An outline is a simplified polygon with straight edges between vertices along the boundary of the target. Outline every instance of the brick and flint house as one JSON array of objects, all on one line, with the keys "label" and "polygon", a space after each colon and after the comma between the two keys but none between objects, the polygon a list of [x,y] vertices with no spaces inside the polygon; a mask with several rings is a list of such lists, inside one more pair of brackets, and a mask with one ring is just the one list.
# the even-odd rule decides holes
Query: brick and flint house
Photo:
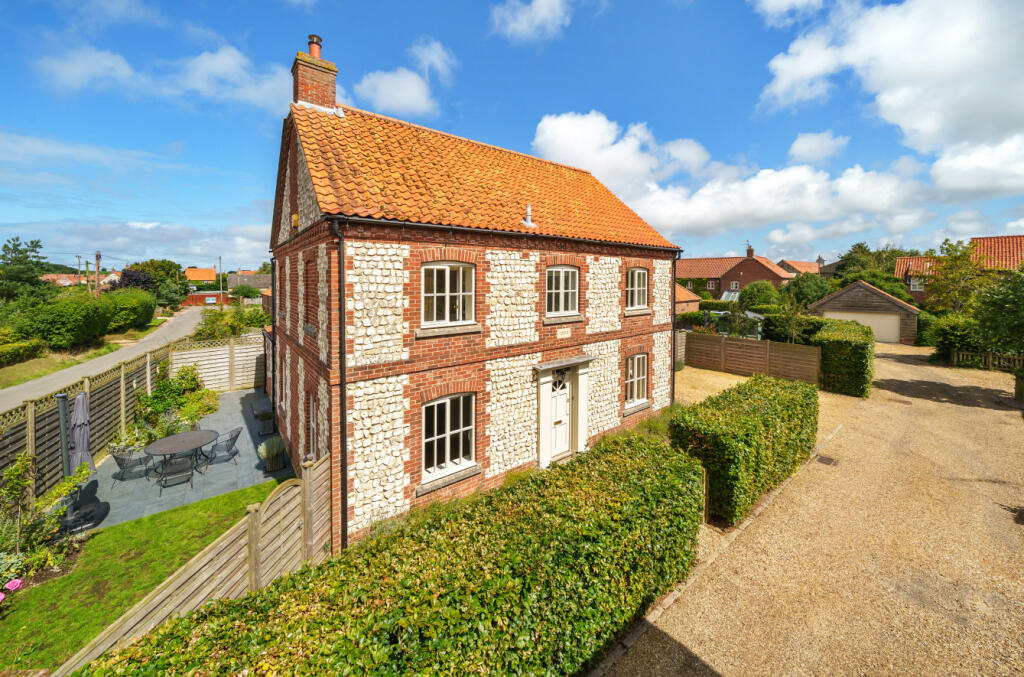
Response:
[{"label": "brick and flint house", "polygon": [[309,53],[300,52],[293,63],[294,101],[283,125],[272,233],[274,323],[268,345],[273,399],[278,425],[294,465],[329,454],[332,460],[334,548],[363,533],[375,521],[401,514],[419,503],[498,486],[508,471],[548,465],[583,451],[601,434],[633,423],[671,403],[673,383],[673,261],[679,251],[588,172],[335,103],[336,65],[321,58],[319,37],[311,36]]},{"label": "brick and flint house", "polygon": [[755,255],[753,247],[747,245],[746,256],[691,258],[679,258],[675,264],[675,276],[677,281],[692,292],[707,291],[715,298],[720,298],[724,292],[738,292],[752,282],[762,280],[768,281],[778,288],[796,275],[784,269],[765,257]]}]

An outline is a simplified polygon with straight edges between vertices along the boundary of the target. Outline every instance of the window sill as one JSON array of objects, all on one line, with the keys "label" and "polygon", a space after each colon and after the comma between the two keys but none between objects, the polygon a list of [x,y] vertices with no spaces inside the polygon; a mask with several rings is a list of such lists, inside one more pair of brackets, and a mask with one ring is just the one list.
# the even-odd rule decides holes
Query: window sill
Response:
[{"label": "window sill", "polygon": [[628,309],[624,311],[624,316],[627,317],[643,316],[652,314],[651,308],[647,307],[643,308]]},{"label": "window sill", "polygon": [[623,412],[622,416],[624,418],[650,408],[651,404],[650,400],[645,400],[645,401],[633,404],[627,407]]},{"label": "window sill", "polygon": [[466,479],[481,474],[482,469],[479,465],[474,463],[473,465],[432,480],[418,486],[415,491],[415,496],[419,497],[447,487]]},{"label": "window sill", "polygon": [[415,334],[416,339],[443,336],[448,336],[461,334],[478,333],[482,332],[482,326],[477,323],[468,324],[436,327],[422,328],[416,329]]},{"label": "window sill", "polygon": [[572,315],[556,316],[543,318],[542,324],[546,326],[549,325],[555,325],[569,323],[583,322],[583,316],[580,314],[570,314]]}]

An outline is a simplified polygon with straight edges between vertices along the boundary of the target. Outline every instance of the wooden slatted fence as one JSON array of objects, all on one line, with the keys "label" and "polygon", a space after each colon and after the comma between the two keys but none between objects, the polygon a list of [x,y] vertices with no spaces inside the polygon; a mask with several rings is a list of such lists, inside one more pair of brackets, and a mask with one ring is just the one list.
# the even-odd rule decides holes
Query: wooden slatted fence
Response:
[{"label": "wooden slatted fence", "polygon": [[191,365],[197,366],[201,378],[206,387],[219,391],[229,391],[263,386],[265,376],[263,338],[261,333],[250,333],[237,338],[199,341],[187,340],[177,342],[171,345],[170,374],[175,376],[182,366]]},{"label": "wooden slatted fence", "polygon": [[1019,369],[1024,369],[1024,355],[1007,355],[991,352],[974,352],[953,350],[952,365],[957,366],[961,364],[972,365],[976,364],[990,370],[1013,371]]},{"label": "wooden slatted fence", "polygon": [[247,515],[170,576],[53,673],[58,676],[70,674],[107,651],[120,648],[172,618],[183,615],[215,599],[233,599],[264,587],[279,577],[297,570],[306,560],[318,564],[329,555],[331,536],[330,507],[330,455],[302,465],[302,479],[290,479],[281,484],[260,504],[248,506]]},{"label": "wooden slatted fence", "polygon": [[721,336],[701,333],[686,332],[685,345],[685,364],[696,367],[745,375],[761,374],[818,384],[820,376],[820,347]]}]

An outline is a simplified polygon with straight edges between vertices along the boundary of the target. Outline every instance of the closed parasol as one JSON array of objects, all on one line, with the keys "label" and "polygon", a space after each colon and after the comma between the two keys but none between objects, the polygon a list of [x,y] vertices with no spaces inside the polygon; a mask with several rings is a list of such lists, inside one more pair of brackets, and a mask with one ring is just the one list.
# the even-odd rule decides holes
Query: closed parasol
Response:
[{"label": "closed parasol", "polygon": [[82,392],[75,399],[71,422],[73,447],[70,456],[72,472],[85,462],[95,472],[95,466],[89,448],[90,437],[89,424],[89,398],[88,393]]}]

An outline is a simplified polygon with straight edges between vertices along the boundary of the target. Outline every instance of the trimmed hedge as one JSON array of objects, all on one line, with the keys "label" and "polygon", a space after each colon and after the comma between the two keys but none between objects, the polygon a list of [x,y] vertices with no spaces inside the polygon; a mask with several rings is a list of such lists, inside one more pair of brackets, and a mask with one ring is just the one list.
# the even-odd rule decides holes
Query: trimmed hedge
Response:
[{"label": "trimmed hedge", "polygon": [[737,305],[735,302],[716,300],[701,300],[698,308],[702,311],[732,311]]},{"label": "trimmed hedge", "polygon": [[875,337],[870,328],[851,321],[835,320],[827,320],[825,326],[810,338],[809,345],[821,346],[821,373],[822,385],[825,389],[842,394],[864,397],[869,396],[873,377]]},{"label": "trimmed hedge", "polygon": [[772,314],[779,314],[782,310],[782,306],[775,304],[764,304],[760,305],[755,305],[749,308],[749,311],[766,316]]},{"label": "trimmed hedge", "polygon": [[707,471],[709,512],[731,524],[741,521],[764,493],[793,473],[812,453],[816,439],[819,409],[817,390],[810,384],[757,375],[743,383],[676,413],[669,426],[673,445],[699,458]]},{"label": "trimmed hedge", "polygon": [[970,315],[955,313],[948,313],[937,318],[930,323],[923,336],[924,344],[936,347],[936,354],[943,360],[947,362],[951,361],[953,352],[957,350],[961,351],[978,352],[983,350],[980,328],[976,319]]},{"label": "trimmed hedge", "polygon": [[105,333],[117,333],[126,331],[133,328],[143,329],[153,318],[156,308],[156,296],[148,291],[136,288],[122,288],[103,294],[101,298],[110,308],[111,316]]},{"label": "trimmed hedge", "polygon": [[39,338],[45,341],[51,348],[60,350],[72,348],[95,340],[105,333],[111,316],[112,309],[110,304],[82,293],[71,293],[39,305],[18,317],[15,330],[23,338]]},{"label": "trimmed hedge", "polygon": [[[797,322],[797,335],[794,343],[805,345],[809,344],[811,337],[825,326],[826,320],[822,317],[810,315],[799,315]],[[785,335],[780,326],[781,317],[777,314],[767,314],[762,324],[762,336],[767,340],[782,342],[789,342],[789,336]]]},{"label": "trimmed hedge", "polygon": [[676,314],[676,326],[703,326],[705,313],[699,310]]},{"label": "trimmed hedge", "polygon": [[22,362],[39,356],[45,351],[46,343],[39,339],[30,339],[27,340],[0,345],[0,367],[3,367]]},{"label": "trimmed hedge", "polygon": [[915,339],[915,345],[924,346],[928,346],[932,345],[930,342],[929,329],[937,319],[937,316],[927,311],[922,310],[918,316],[918,320],[917,333]]},{"label": "trimmed hedge", "polygon": [[315,568],[308,567],[242,599],[216,602],[171,623],[87,667],[88,674],[113,674],[125,671],[226,674],[254,668],[260,673],[377,674],[575,674],[587,668],[661,594],[686,576],[694,560],[703,507],[702,473],[698,462],[660,440],[634,434],[608,437],[573,462],[513,479],[503,488],[455,502],[434,504],[378,529],[374,535]]}]

